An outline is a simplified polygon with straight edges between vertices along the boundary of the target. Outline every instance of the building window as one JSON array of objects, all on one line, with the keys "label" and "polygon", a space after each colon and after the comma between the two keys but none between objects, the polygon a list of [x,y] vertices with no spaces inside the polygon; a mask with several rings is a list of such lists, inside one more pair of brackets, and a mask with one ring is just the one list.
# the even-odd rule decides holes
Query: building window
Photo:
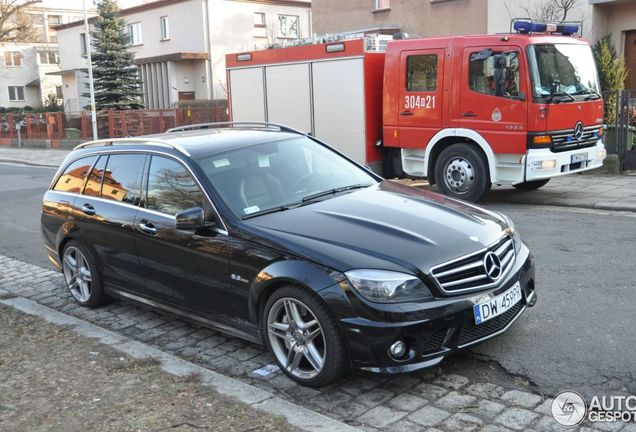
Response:
[{"label": "building window", "polygon": [[57,64],[59,63],[58,58],[58,56],[56,52],[39,52],[39,56],[40,64],[46,65],[47,64]]},{"label": "building window", "polygon": [[374,11],[385,10],[386,10],[390,9],[390,0],[374,0]]},{"label": "building window", "polygon": [[258,12],[254,12],[254,27],[266,27],[266,17],[265,13]]},{"label": "building window", "polygon": [[299,16],[289,15],[278,15],[279,27],[279,38],[299,38]]},{"label": "building window", "polygon": [[20,67],[21,65],[21,53],[16,51],[9,51],[5,52],[5,66],[10,67]]},{"label": "building window", "polygon": [[134,46],[142,44],[142,38],[141,23],[137,22],[138,23],[131,23],[126,26],[126,30],[129,37],[130,45]]},{"label": "building window", "polygon": [[8,88],[9,96],[9,100],[13,102],[23,101],[25,100],[24,95],[24,87],[22,86],[9,86]]},{"label": "building window", "polygon": [[438,62],[438,56],[435,54],[431,54],[427,55],[419,55],[409,56],[407,59],[407,73],[406,90],[412,92],[434,92],[437,88]]},{"label": "building window", "polygon": [[51,26],[62,24],[62,16],[58,15],[47,15],[48,23]]},{"label": "building window", "polygon": [[87,47],[86,34],[84,33],[80,33],[80,51],[82,56],[86,56],[87,54]]},{"label": "building window", "polygon": [[160,17],[160,24],[161,40],[166,40],[170,39],[169,26],[168,16],[164,16]]},{"label": "building window", "polygon": [[62,86],[56,86],[56,98],[59,99],[63,99],[63,95]]}]

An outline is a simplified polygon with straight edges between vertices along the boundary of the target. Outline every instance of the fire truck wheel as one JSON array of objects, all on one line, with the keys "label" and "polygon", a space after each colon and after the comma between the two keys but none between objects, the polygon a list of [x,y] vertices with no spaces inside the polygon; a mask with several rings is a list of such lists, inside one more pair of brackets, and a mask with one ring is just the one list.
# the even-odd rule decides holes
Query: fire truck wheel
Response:
[{"label": "fire truck wheel", "polygon": [[542,180],[530,181],[513,185],[516,189],[523,190],[534,190],[538,189],[547,184],[550,180],[551,179],[546,179]]},{"label": "fire truck wheel", "polygon": [[486,161],[479,151],[470,145],[461,143],[451,145],[442,151],[435,163],[435,179],[438,186],[444,194],[465,200],[474,202],[478,201],[490,190],[491,184],[488,173]]}]

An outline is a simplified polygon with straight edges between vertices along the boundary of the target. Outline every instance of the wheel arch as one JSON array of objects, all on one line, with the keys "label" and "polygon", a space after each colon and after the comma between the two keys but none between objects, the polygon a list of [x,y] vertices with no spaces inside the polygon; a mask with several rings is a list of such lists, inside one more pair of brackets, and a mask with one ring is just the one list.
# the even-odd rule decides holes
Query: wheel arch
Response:
[{"label": "wheel arch", "polygon": [[334,277],[334,273],[325,268],[305,261],[297,260],[276,261],[260,271],[254,280],[249,293],[249,312],[250,320],[260,326],[261,315],[267,300],[271,295],[277,289],[283,286],[293,284],[304,288],[311,292],[316,293],[339,282],[338,278]]},{"label": "wheel arch", "polygon": [[426,147],[425,152],[425,175],[431,184],[435,184],[435,163],[439,155],[444,149],[453,144],[460,143],[464,143],[475,146],[485,158],[486,164],[488,168],[491,182],[495,182],[497,178],[495,155],[492,149],[486,140],[478,133],[471,129],[459,128],[451,128],[440,131],[431,138]]}]

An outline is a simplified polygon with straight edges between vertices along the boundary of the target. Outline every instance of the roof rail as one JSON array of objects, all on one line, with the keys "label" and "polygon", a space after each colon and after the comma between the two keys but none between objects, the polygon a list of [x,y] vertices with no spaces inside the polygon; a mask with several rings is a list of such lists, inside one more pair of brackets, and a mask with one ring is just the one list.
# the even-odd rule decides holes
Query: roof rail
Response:
[{"label": "roof rail", "polygon": [[94,140],[79,144],[72,150],[76,150],[95,145],[111,146],[116,145],[123,145],[133,143],[144,143],[164,146],[172,148],[187,156],[191,156],[187,150],[181,146],[164,140],[153,138],[130,137],[128,138],[117,138]]},{"label": "roof rail", "polygon": [[276,128],[282,131],[290,132],[302,135],[307,135],[307,134],[296,129],[277,123],[263,122],[229,121],[227,122],[222,122],[202,123],[180,126],[168,129],[167,133],[177,132],[200,129],[209,129],[227,127],[233,127],[235,126],[249,128]]}]

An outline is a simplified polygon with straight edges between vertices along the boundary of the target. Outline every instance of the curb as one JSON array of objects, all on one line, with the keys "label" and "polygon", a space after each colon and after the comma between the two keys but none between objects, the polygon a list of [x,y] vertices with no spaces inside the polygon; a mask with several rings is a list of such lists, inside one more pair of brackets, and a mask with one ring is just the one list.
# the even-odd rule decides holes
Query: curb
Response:
[{"label": "curb", "polygon": [[609,202],[599,202],[592,204],[585,204],[562,202],[557,203],[547,202],[534,202],[524,201],[526,202],[511,200],[499,200],[495,201],[490,201],[483,203],[477,203],[480,204],[496,204],[519,205],[547,206],[548,207],[561,207],[566,208],[613,211],[636,213],[636,205],[626,205],[624,204],[620,205]]},{"label": "curb", "polygon": [[39,167],[54,168],[58,168],[60,164],[46,163],[42,163],[26,161],[17,159],[1,158],[0,159],[0,163],[5,163],[16,164],[26,166]]},{"label": "curb", "polygon": [[185,376],[196,374],[201,377],[201,385],[213,387],[219,393],[247,404],[256,409],[275,415],[281,415],[292,425],[309,432],[362,432],[356,428],[283,399],[271,393],[230,377],[218,373],[124,336],[98,326],[47,307],[28,299],[21,297],[1,298],[4,290],[0,290],[0,303],[14,308],[30,315],[36,316],[52,323],[71,327],[73,331],[90,338],[95,339],[99,342],[138,359],[151,358],[159,361],[162,370],[176,376]]}]

